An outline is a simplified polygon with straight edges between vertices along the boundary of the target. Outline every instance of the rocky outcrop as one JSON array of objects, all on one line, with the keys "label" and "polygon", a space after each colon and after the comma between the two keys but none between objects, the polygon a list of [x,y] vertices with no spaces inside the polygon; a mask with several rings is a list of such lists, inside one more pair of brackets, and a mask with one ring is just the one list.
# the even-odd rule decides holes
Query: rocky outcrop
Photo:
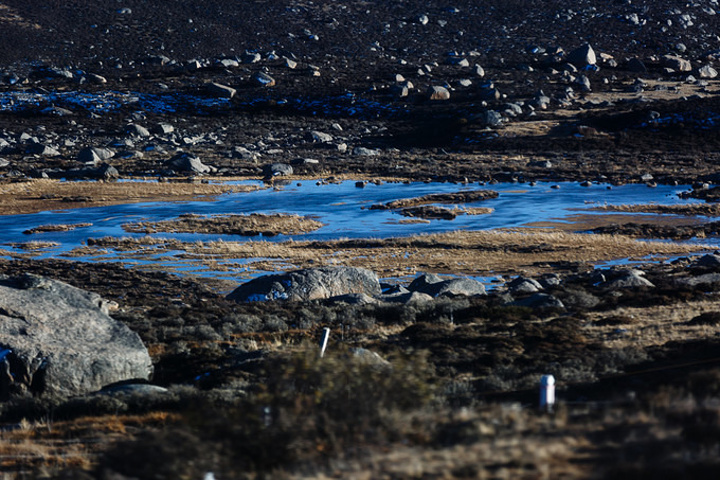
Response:
[{"label": "rocky outcrop", "polygon": [[29,274],[17,277],[0,276],[0,398],[5,399],[20,395],[67,397],[95,391],[113,383],[134,379],[148,379],[152,371],[151,359],[139,336],[108,315],[108,303],[99,296],[64,283]]},{"label": "rocky outcrop", "polygon": [[350,294],[364,294],[372,297],[380,295],[381,291],[379,282],[375,273],[367,269],[350,267],[323,267],[319,268],[299,270],[281,274],[266,275],[255,279],[240,286],[230,293],[226,298],[240,302],[278,300],[305,301],[323,299]]}]

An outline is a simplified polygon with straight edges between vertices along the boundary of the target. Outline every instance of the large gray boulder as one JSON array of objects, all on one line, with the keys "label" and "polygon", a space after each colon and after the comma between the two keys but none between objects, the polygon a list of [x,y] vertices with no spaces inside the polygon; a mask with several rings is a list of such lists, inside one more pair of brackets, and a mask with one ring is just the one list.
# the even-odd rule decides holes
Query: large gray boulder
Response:
[{"label": "large gray boulder", "polygon": [[139,336],[108,315],[108,303],[98,295],[61,282],[27,274],[17,277],[0,276],[0,399],[29,394],[40,396],[66,397],[88,393],[114,383],[135,379],[148,380],[152,372],[151,359]]},{"label": "large gray boulder", "polygon": [[228,295],[227,298],[239,302],[274,300],[278,299],[296,301],[303,301],[323,299],[350,294],[363,294],[373,297],[380,295],[381,291],[379,281],[375,273],[367,269],[351,267],[320,267],[322,268],[306,269],[279,274],[266,275],[255,279],[241,285]]}]

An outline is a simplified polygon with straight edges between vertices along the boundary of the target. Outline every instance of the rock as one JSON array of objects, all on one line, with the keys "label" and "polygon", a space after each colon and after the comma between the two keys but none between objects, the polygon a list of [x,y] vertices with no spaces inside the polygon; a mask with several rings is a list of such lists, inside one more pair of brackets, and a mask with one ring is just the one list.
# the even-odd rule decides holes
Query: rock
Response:
[{"label": "rock", "polygon": [[589,92],[592,90],[591,85],[589,78],[585,75],[581,75],[576,78],[575,82],[579,87],[581,91],[585,92]]},{"label": "rock", "polygon": [[358,347],[359,348],[353,348],[350,350],[353,356],[353,359],[358,362],[365,365],[377,368],[387,369],[391,368],[391,364],[377,353],[367,349]]},{"label": "rock", "polygon": [[224,98],[231,99],[236,93],[235,89],[225,85],[213,82],[207,84],[207,89],[210,94],[218,98]]},{"label": "rock", "polygon": [[720,255],[714,254],[708,254],[701,257],[695,261],[689,266],[693,267],[697,267],[711,269],[720,269]]},{"label": "rock", "polygon": [[231,68],[235,68],[239,67],[239,63],[236,59],[228,58],[224,58],[217,61],[217,64],[222,67],[227,69]]},{"label": "rock", "polygon": [[510,292],[514,294],[523,293],[534,293],[543,290],[542,285],[537,281],[533,279],[519,276],[507,284],[507,287]]},{"label": "rock", "polygon": [[472,117],[472,120],[484,127],[498,127],[502,124],[503,120],[502,115],[498,112],[494,110],[486,110]]},{"label": "rock", "polygon": [[475,65],[472,70],[475,75],[482,78],[483,77],[485,76],[485,71],[483,67],[479,65]]},{"label": "rock", "polygon": [[433,297],[425,293],[414,291],[416,292],[401,292],[390,294],[386,294],[381,297],[381,300],[390,303],[415,304],[420,304],[429,302],[433,300]]},{"label": "rock", "polygon": [[245,52],[241,57],[242,64],[243,63],[248,64],[252,64],[260,62],[262,58],[260,54],[256,52]]},{"label": "rock", "polygon": [[436,101],[445,101],[450,99],[450,92],[445,87],[439,86],[430,86],[426,93],[429,100]]},{"label": "rock", "polygon": [[433,297],[444,295],[458,296],[462,295],[466,296],[485,295],[486,291],[483,284],[475,280],[468,278],[454,278],[445,280],[434,274],[424,274],[415,279],[408,287],[409,291],[423,293]]},{"label": "rock", "polygon": [[379,282],[375,273],[362,268],[346,267],[323,267],[319,268],[300,270],[286,273],[262,276],[243,284],[230,293],[226,298],[240,302],[275,300],[305,301],[328,298],[354,293],[365,294],[372,297],[380,295],[381,291]]},{"label": "rock", "polygon": [[637,270],[629,270],[624,272],[623,272],[616,278],[603,283],[601,286],[610,289],[634,288],[641,287],[652,287],[656,286],[643,277],[644,273]]},{"label": "rock", "polygon": [[81,149],[77,156],[78,161],[87,165],[95,165],[101,162],[109,159],[115,156],[115,151],[107,148],[95,147],[88,147]]},{"label": "rock", "polygon": [[298,66],[297,62],[289,58],[284,58],[284,63],[285,67],[290,69],[294,69]]},{"label": "rock", "polygon": [[52,157],[61,155],[57,149],[52,146],[42,144],[38,143],[30,143],[26,148],[26,153],[31,154],[43,156]]},{"label": "rock", "polygon": [[278,176],[285,176],[292,175],[294,172],[293,167],[290,165],[282,163],[275,163],[271,164],[264,165],[262,171],[265,178],[270,178]]},{"label": "rock", "polygon": [[355,147],[353,150],[353,155],[360,156],[375,156],[380,155],[378,151],[374,149],[370,149],[363,147]]},{"label": "rock", "polygon": [[333,304],[360,305],[365,305],[378,304],[379,300],[364,293],[350,293],[345,295],[333,296],[328,300]]},{"label": "rock", "polygon": [[217,170],[213,167],[203,164],[198,157],[190,153],[183,152],[176,155],[167,161],[166,161],[164,165],[173,170],[182,172],[201,173],[211,173]]},{"label": "rock", "polygon": [[166,123],[155,124],[151,129],[151,132],[156,135],[167,135],[173,133],[175,130],[174,126]]},{"label": "rock", "polygon": [[627,70],[638,73],[647,73],[647,68],[644,63],[639,58],[633,57],[628,61],[627,66]]},{"label": "rock", "polygon": [[52,397],[67,397],[99,390],[107,385],[133,379],[147,380],[152,372],[151,359],[139,336],[108,315],[108,303],[99,296],[58,281],[28,274],[17,277],[0,276],[0,398],[6,399],[16,395],[29,394]]},{"label": "rock", "polygon": [[579,68],[584,68],[588,66],[595,65],[597,61],[596,55],[591,45],[590,44],[586,44],[573,50],[567,55],[567,61],[571,64]]},{"label": "rock", "polygon": [[529,297],[511,302],[511,305],[517,306],[528,307],[536,309],[564,309],[565,307],[562,301],[552,295],[544,293],[535,293]]},{"label": "rock", "polygon": [[716,69],[709,65],[706,65],[698,69],[698,74],[700,78],[707,78],[712,79],[717,77],[718,73]]},{"label": "rock", "polygon": [[106,163],[103,163],[96,169],[88,171],[87,177],[88,176],[92,178],[107,180],[120,178],[120,174],[118,170],[114,167]]},{"label": "rock", "polygon": [[427,274],[422,274],[415,278],[408,287],[408,291],[422,291],[426,288],[432,285],[439,283],[443,281],[443,279],[437,275],[432,273],[425,273]]},{"label": "rock", "polygon": [[674,55],[664,55],[661,60],[664,67],[669,68],[675,71],[684,72],[688,72],[692,70],[692,66],[690,61]]},{"label": "rock", "polygon": [[401,98],[407,97],[409,94],[409,88],[405,85],[400,84],[396,84],[391,86],[390,89],[391,94],[396,97]]},{"label": "rock", "polygon": [[151,136],[150,132],[144,127],[136,124],[130,124],[126,126],[125,131],[126,134],[132,137],[141,138],[146,138]]},{"label": "rock", "polygon": [[263,86],[268,87],[272,87],[276,85],[275,79],[269,75],[263,72],[258,72],[253,75],[253,80],[257,83]]},{"label": "rock", "polygon": [[333,139],[332,135],[323,132],[317,131],[311,131],[310,134],[312,141],[320,143],[329,143],[333,141]]},{"label": "rock", "polygon": [[232,149],[231,156],[233,158],[239,158],[245,160],[257,160],[260,156],[258,153],[250,151],[250,150],[242,146],[237,146]]},{"label": "rock", "polygon": [[95,84],[103,84],[107,83],[107,79],[104,77],[100,75],[92,73],[87,73],[86,76],[87,80]]}]

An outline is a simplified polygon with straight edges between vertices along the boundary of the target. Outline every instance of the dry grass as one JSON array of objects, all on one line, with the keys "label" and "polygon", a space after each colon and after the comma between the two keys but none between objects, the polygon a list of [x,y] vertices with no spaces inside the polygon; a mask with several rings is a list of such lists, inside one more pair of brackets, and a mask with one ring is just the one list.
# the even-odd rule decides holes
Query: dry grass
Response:
[{"label": "dry grass", "polygon": [[[615,349],[632,348],[642,350],[654,346],[659,346],[671,341],[684,342],[712,338],[720,335],[720,326],[705,325],[693,326],[684,324],[694,317],[707,312],[714,312],[718,310],[717,302],[709,301],[685,302],[680,309],[677,305],[650,305],[640,308],[633,308],[625,307],[603,312],[588,312],[587,317],[588,322],[585,334],[597,339],[606,347]],[[611,325],[597,326],[610,316],[617,320]],[[626,319],[624,324],[621,319]]]},{"label": "dry grass", "polygon": [[159,232],[182,233],[227,234],[235,235],[254,236],[259,234],[268,235],[275,235],[279,234],[294,235],[310,232],[325,226],[321,222],[303,216],[278,214],[270,215],[261,214],[241,215],[225,215],[210,217],[188,214],[175,220],[165,221],[132,223],[123,225],[123,229],[129,232],[150,234]]},{"label": "dry grass", "polygon": [[12,243],[7,245],[27,251],[32,251],[41,250],[58,247],[61,245],[56,242],[28,241],[30,242],[27,242]]},{"label": "dry grass", "polygon": [[31,234],[51,232],[63,232],[75,230],[75,229],[89,227],[93,225],[92,223],[79,223],[75,224],[55,224],[43,225],[27,230],[22,233],[27,234]]},{"label": "dry grass", "polygon": [[372,205],[370,209],[398,209],[438,203],[464,203],[480,201],[497,197],[499,193],[489,190],[476,190],[472,191],[466,191],[454,193],[446,193],[430,194],[419,197],[405,199],[401,199],[389,202],[385,204],[380,204]]},{"label": "dry grass", "polygon": [[13,9],[5,5],[0,3],[0,25],[10,25],[19,26],[23,28],[35,30],[39,30],[42,28],[39,24],[30,22],[25,19],[21,16]]},{"label": "dry grass", "polygon": [[646,213],[667,214],[691,216],[708,216],[713,217],[720,216],[720,204],[695,203],[686,205],[665,205],[643,204],[620,205],[614,206],[607,205],[595,207],[593,210],[635,213]]},{"label": "dry grass", "polygon": [[609,213],[607,214],[578,214],[570,215],[562,219],[528,223],[527,225],[533,227],[549,228],[558,229],[571,232],[586,231],[598,228],[617,225],[619,226],[629,224],[647,224],[661,226],[684,227],[691,225],[697,225],[703,223],[698,218],[687,218],[679,216],[645,215],[632,215],[628,213]]},{"label": "dry grass", "polygon": [[114,442],[119,440],[126,439],[130,429],[159,427],[179,421],[180,415],[159,411],[140,415],[110,415],[98,417],[85,417],[69,421],[53,421],[49,419],[42,421],[29,422],[25,420],[21,421],[16,428],[0,433],[0,472],[14,472],[21,476],[12,475],[4,478],[25,478],[21,474],[31,468],[35,471],[49,471],[70,468],[88,469],[92,467],[97,455]]},{"label": "dry grass", "polygon": [[65,182],[53,180],[38,179],[26,182],[0,184],[0,215],[9,215],[33,213],[46,210],[54,210],[155,201],[211,200],[216,196],[229,193],[257,191],[255,186],[197,183],[161,182]]},{"label": "dry grass", "polygon": [[124,252],[138,252],[150,246],[155,247],[152,253],[158,253],[157,248],[161,243],[164,249],[185,251],[184,259],[200,263],[225,259],[248,259],[247,269],[272,271],[326,265],[344,265],[368,268],[377,272],[381,277],[413,275],[417,272],[430,272],[475,275],[490,273],[513,273],[522,272],[529,274],[552,270],[551,264],[568,262],[580,266],[621,258],[640,258],[650,255],[668,256],[703,252],[711,247],[676,243],[637,241],[628,237],[613,235],[589,235],[560,232],[547,232],[527,229],[520,231],[466,231],[379,240],[368,239],[339,240],[323,242],[272,242],[264,241],[242,242],[183,242],[169,239],[143,238],[137,239],[107,238],[94,240],[83,253],[92,253],[92,249],[113,249]]}]

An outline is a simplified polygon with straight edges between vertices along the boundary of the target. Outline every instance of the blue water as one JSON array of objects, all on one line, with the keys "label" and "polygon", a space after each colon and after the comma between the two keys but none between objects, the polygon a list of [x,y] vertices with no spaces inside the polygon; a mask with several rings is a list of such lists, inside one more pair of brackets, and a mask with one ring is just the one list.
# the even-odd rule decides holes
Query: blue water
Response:
[{"label": "blue water", "polygon": [[[688,190],[688,186],[658,186],[654,188],[636,184],[611,187],[602,184],[584,188],[576,183],[561,183],[559,189],[553,189],[548,182],[531,186],[527,184],[463,185],[448,183],[397,183],[369,184],[364,188],[357,188],[354,182],[318,185],[313,181],[304,181],[274,188],[266,188],[253,192],[222,195],[212,201],[164,202],[141,203],[36,213],[0,217],[0,247],[15,253],[22,252],[7,245],[11,243],[32,241],[57,242],[59,246],[40,251],[38,258],[54,258],[83,245],[89,238],[114,237],[141,237],[146,235],[124,232],[122,225],[130,222],[172,220],[185,213],[204,215],[266,213],[280,213],[306,215],[321,221],[325,226],[311,233],[293,236],[279,235],[272,237],[246,237],[234,235],[180,234],[157,233],[150,236],[158,238],[174,238],[185,241],[211,240],[240,241],[265,240],[269,241],[304,240],[326,240],[348,238],[382,238],[459,230],[476,230],[519,227],[542,221],[570,221],[569,216],[580,213],[603,214],[591,211],[594,206],[648,203],[675,204],[692,202],[678,198],[678,193]],[[493,213],[484,215],[461,215],[453,220],[432,220],[428,223],[402,224],[398,222],[407,218],[391,211],[370,209],[371,205],[403,198],[410,198],[435,193],[445,193],[477,189],[493,190],[499,193],[499,198],[457,206],[494,208]],[[52,232],[26,235],[21,232],[31,228],[51,224],[73,224],[87,221],[93,225],[67,232]],[[114,254],[110,252],[104,259],[111,259]],[[244,183],[263,185],[258,182],[238,182]]]}]

